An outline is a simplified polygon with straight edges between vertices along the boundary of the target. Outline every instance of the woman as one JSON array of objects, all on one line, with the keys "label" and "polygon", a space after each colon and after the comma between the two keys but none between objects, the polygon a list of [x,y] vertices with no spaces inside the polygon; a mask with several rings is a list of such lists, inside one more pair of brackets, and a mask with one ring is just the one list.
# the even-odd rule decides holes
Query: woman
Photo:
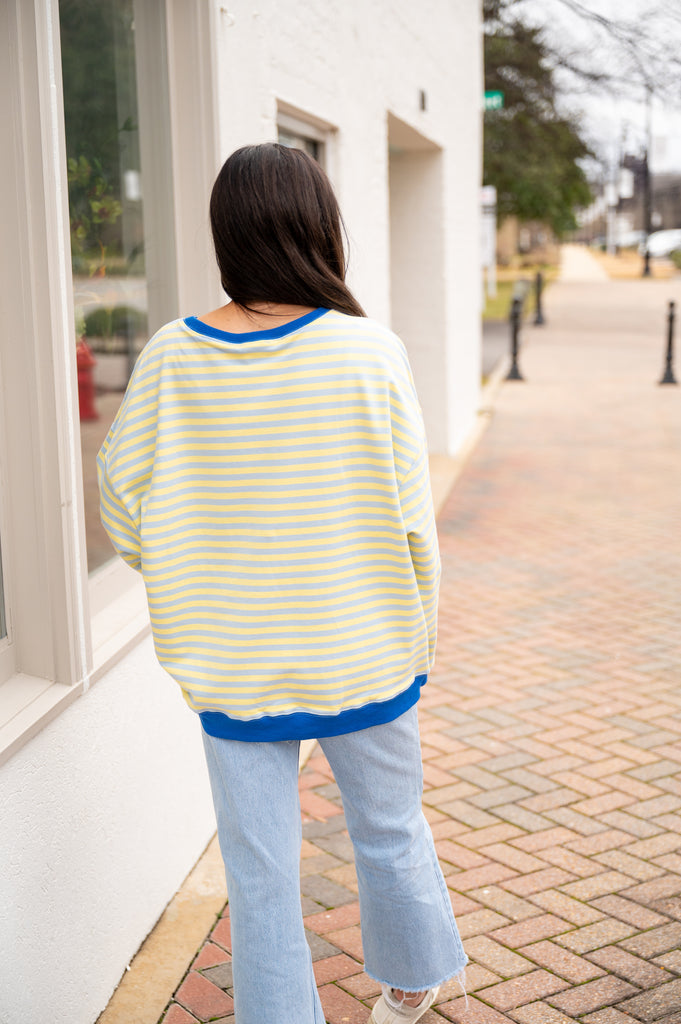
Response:
[{"label": "woman", "polygon": [[403,344],[388,329],[367,318],[347,287],[340,214],[330,183],[317,163],[301,151],[270,144],[240,148],[226,161],[213,188],[210,210],[216,256],[228,305],[165,325],[144,348],[99,459],[102,520],[120,555],[145,577],[156,654],[200,719],[227,877],[232,928],[236,1021],[240,1024],[324,1024],[303,927],[299,894],[300,816],[297,783],[299,741],[317,737],[340,787],[356,859],[366,971],[384,987],[370,1019],[376,1024],[417,1021],[434,1002],[440,983],[462,971],[466,961],[421,804],[422,774],[415,701],[433,663],[439,566],[422,418]]}]

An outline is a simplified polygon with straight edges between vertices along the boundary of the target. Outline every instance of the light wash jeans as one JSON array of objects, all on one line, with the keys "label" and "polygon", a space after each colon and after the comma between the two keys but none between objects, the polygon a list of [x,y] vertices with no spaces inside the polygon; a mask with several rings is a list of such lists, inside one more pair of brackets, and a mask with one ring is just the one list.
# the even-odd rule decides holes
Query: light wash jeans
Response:
[{"label": "light wash jeans", "polygon": [[[349,834],[354,845],[366,973],[384,985],[415,992],[428,989],[460,973],[467,962],[428,825],[421,810],[422,766],[416,706],[392,722],[320,741],[341,792]],[[302,832],[297,784],[299,741],[245,742],[212,737],[202,732],[227,878],[231,921],[236,1024],[259,1024],[270,1020],[282,1024],[325,1024],[315,983],[310,952],[304,935],[299,888],[300,848]]]}]

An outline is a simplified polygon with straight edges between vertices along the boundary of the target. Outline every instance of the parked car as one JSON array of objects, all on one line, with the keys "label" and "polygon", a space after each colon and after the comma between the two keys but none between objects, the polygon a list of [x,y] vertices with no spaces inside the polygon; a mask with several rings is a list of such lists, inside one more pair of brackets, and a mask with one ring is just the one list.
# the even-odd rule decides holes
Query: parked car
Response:
[{"label": "parked car", "polygon": [[[661,257],[669,255],[674,250],[681,248],[681,229],[670,229],[652,233],[648,239],[648,251],[651,257]],[[643,255],[645,252],[645,239],[643,239],[639,246],[639,250]]]}]

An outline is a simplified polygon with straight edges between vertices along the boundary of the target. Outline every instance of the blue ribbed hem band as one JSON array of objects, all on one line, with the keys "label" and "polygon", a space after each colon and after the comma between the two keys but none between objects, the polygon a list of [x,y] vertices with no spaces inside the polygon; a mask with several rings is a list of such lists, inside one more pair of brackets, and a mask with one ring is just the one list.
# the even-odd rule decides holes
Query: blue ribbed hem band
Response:
[{"label": "blue ribbed hem band", "polygon": [[221,712],[210,711],[199,713],[202,726],[206,733],[214,737],[247,741],[271,741],[314,739],[353,732],[392,721],[407,711],[418,701],[421,687],[427,682],[427,675],[417,675],[412,684],[398,695],[385,701],[375,702],[356,709],[349,709],[333,716],[329,716],[300,712],[278,716],[266,716],[253,720],[236,720]]}]

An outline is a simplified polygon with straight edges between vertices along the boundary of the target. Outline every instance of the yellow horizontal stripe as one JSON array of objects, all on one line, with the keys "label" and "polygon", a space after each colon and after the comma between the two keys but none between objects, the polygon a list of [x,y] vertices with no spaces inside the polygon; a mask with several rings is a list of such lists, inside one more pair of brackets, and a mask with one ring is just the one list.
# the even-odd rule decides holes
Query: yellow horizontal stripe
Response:
[{"label": "yellow horizontal stripe", "polygon": [[[364,703],[369,703],[388,700],[405,690],[410,684],[417,672],[413,671],[411,680],[375,689],[365,689],[359,688],[347,693],[347,698],[325,703],[308,698],[304,700],[293,694],[289,703],[277,705],[258,701],[257,714],[253,716],[253,699],[229,702],[228,716],[246,721],[264,715],[279,715],[303,710],[315,713],[333,715],[338,713],[345,705],[360,706]],[[190,698],[192,706],[200,710],[207,707],[218,708],[225,703],[217,696],[203,696],[192,690]],[[248,710],[244,714],[244,704]]]},{"label": "yellow horizontal stripe", "polygon": [[[305,618],[309,621],[321,622],[342,620],[344,626],[366,621],[367,615],[372,611],[379,613],[379,621],[384,619],[386,612],[375,604],[358,606],[357,613],[353,617],[345,618],[348,613],[332,608],[325,612],[306,613]],[[162,633],[164,629],[172,624],[180,622],[187,624],[191,628],[192,619],[185,615],[175,615],[169,612],[165,614],[154,614],[150,612],[154,633]],[[255,617],[239,614],[235,609],[231,607],[229,618],[225,623],[225,629],[235,623],[253,623]],[[291,624],[292,618],[291,613],[277,614],[269,612],[265,618],[261,617],[261,621],[273,623],[277,622]],[[405,610],[413,614],[415,602],[404,602]],[[222,611],[223,607],[219,601],[209,606],[202,605],[202,608],[209,607]],[[259,614],[260,609],[254,608],[254,612]]]},{"label": "yellow horizontal stripe", "polygon": [[[321,461],[309,464],[312,471],[316,468],[325,469],[335,467],[343,476],[351,469],[354,476],[360,472],[367,474],[372,471],[359,467],[374,466],[379,473],[382,469],[385,478],[390,478],[394,475],[386,469],[387,460],[364,457],[343,458],[339,468],[339,461]],[[162,466],[154,469],[154,494],[157,494],[157,482],[177,480],[180,485],[187,473],[186,461],[177,460],[179,469],[168,470],[170,464],[167,459]],[[224,476],[225,469],[216,465],[214,458],[203,458],[199,456],[194,459],[196,475],[207,476]],[[281,458],[281,467],[271,472],[281,473],[295,469],[295,458],[291,457],[289,466],[287,461]],[[241,476],[245,472],[262,473],[264,469],[254,464],[239,467],[237,475]],[[127,493],[147,492],[147,484],[141,484],[136,488],[131,484]],[[308,473],[311,479],[316,479],[315,474],[308,469]],[[206,487],[205,483],[197,486]]]},{"label": "yellow horizontal stripe", "polygon": [[[194,673],[192,668],[192,679],[191,688],[193,694],[210,693],[211,695],[230,694],[230,703],[236,704],[247,704],[253,701],[253,685],[240,687],[234,684],[224,685],[225,681],[223,677],[209,673]],[[362,673],[363,682],[358,685],[349,685],[345,691],[347,698],[371,689],[365,684],[372,678],[382,677],[383,671],[383,666],[389,663],[391,659],[387,658],[371,662],[376,671],[369,673]],[[304,696],[295,692],[296,681],[305,678],[301,673],[294,671],[286,674],[285,680],[291,688],[287,692],[293,696]],[[341,683],[337,673],[315,673],[315,677],[332,679]],[[264,692],[264,688],[268,685],[263,678],[258,681],[256,676],[258,692]],[[320,685],[317,689],[317,694],[324,694],[324,688]],[[178,672],[182,669],[178,665]]]},{"label": "yellow horizontal stripe", "polygon": [[[378,343],[376,354],[383,356],[387,354],[394,368],[401,368],[407,377],[406,362],[402,350],[393,343],[387,344],[379,332],[368,332],[362,335],[356,344],[338,344],[335,348],[329,345],[329,341],[338,341],[338,327],[301,333],[298,338],[303,342],[300,346],[304,354],[298,359],[284,351],[280,353],[274,348],[266,354],[269,360],[274,360],[283,357],[292,362],[297,361],[305,365],[309,365],[311,355],[315,357],[315,363],[324,359],[340,358],[347,359],[349,355],[357,355],[365,358],[374,353],[366,345],[367,339]],[[181,359],[186,359],[186,349],[180,344],[174,346],[168,343],[174,340],[186,342],[187,329],[183,327],[181,332],[170,332],[164,335],[165,345],[162,356],[158,359],[149,359],[148,364],[149,369],[159,368],[169,361],[169,357],[177,356]],[[225,366],[224,350],[215,350],[212,338],[190,331],[204,343],[205,347],[194,356],[220,367]],[[229,352],[230,362],[253,361],[253,347],[243,347],[238,343],[231,343],[236,346]],[[305,343],[306,339],[325,339],[325,343],[317,344]],[[285,350],[287,338],[278,339],[281,349]]]},{"label": "yellow horizontal stripe", "polygon": [[[236,445],[218,444],[202,445],[202,450],[209,454],[196,454],[193,450],[193,446],[186,446],[187,453],[191,452],[191,462],[195,466],[225,462],[230,466],[236,463],[252,462],[252,455],[242,450],[259,447],[256,441]],[[391,454],[391,450],[387,445],[365,444],[357,452],[344,446],[324,445],[324,454],[328,455],[333,453],[353,459],[358,459],[361,453],[363,462],[370,461],[369,454],[383,453],[386,457]],[[109,471],[109,477],[113,483],[126,476],[125,467],[136,462],[143,454],[151,456],[155,450],[155,444],[146,445],[141,451],[131,452],[128,456],[120,455],[117,461],[118,471]],[[301,444],[298,451],[283,453],[274,446],[261,455],[262,459],[272,459],[275,455],[284,465],[288,460],[294,465],[303,453],[304,446]],[[176,465],[187,465],[187,454],[183,458],[173,457],[163,459],[163,468]],[[173,453],[185,446],[173,445]],[[385,460],[376,460],[377,465],[385,466]],[[152,462],[151,457],[144,467],[151,466]],[[307,454],[314,457],[315,451],[309,450]]]},{"label": "yellow horizontal stripe", "polygon": [[[277,558],[292,563],[291,552],[262,551],[259,555],[250,554],[248,569],[238,564],[242,559],[237,551],[233,558],[221,556],[219,564],[214,553],[198,556],[196,552],[182,548],[180,554],[171,559],[166,557],[166,552],[161,556],[168,571],[163,574],[159,573],[151,558],[147,558],[149,573],[153,570],[154,576],[149,576],[150,580],[176,579],[179,568],[183,565],[200,572],[203,564],[198,558],[209,560],[208,564],[214,567],[221,565],[226,569],[231,566],[235,572],[258,571],[259,562],[262,562],[262,574],[275,573],[277,568],[272,568],[272,564]],[[343,565],[357,563],[356,553],[361,552],[366,555],[380,556],[380,564],[386,563],[393,567],[404,566],[403,545],[382,545],[379,552],[366,542],[364,544],[344,545],[343,549],[347,554],[336,559],[330,559],[324,556],[324,567],[330,569]],[[300,573],[310,567],[294,562],[287,567],[282,566],[279,571],[297,572],[293,578],[300,579]],[[232,551],[233,544],[227,542],[222,546]],[[387,552],[395,548],[400,554],[393,555]],[[334,544],[334,552],[339,549]]]},{"label": "yellow horizontal stripe", "polygon": [[[335,652],[332,657],[319,656],[308,650],[305,656],[306,674],[308,678],[314,677],[315,682],[310,683],[311,688],[320,689],[319,680],[327,678],[337,679],[345,674],[338,666],[345,668],[366,659],[366,652],[356,650],[350,654],[340,647],[330,650]],[[270,660],[259,659],[254,651],[246,650],[242,652],[230,652],[229,657],[230,662],[229,675],[233,676],[240,668],[239,662],[244,661],[249,671],[254,671],[261,667],[264,672],[273,672]],[[395,645],[384,645],[371,649],[371,664],[383,664],[391,659],[387,654],[390,650],[395,656]],[[216,659],[208,657],[206,652],[198,653],[191,657],[191,670],[193,675],[196,666],[208,669],[214,666]],[[225,668],[221,675],[201,676],[199,678],[224,678]],[[234,688],[230,691],[236,693],[248,692],[247,688]],[[331,673],[320,672],[319,670],[333,665],[334,669]],[[278,689],[275,685],[274,687],[259,687],[260,692]],[[404,645],[400,644],[397,649],[403,649]]]},{"label": "yellow horizontal stripe", "polygon": [[[255,531],[251,529],[237,529],[231,524],[240,520],[234,520],[230,523],[228,531],[224,526],[214,530],[205,529],[187,530],[173,533],[172,544],[169,539],[162,542],[167,545],[167,550],[173,551],[177,543],[190,537],[225,538],[226,533],[230,535],[232,548],[235,540],[239,538],[239,547],[243,546],[240,537],[252,537]],[[371,536],[371,541],[395,537],[396,531],[381,531],[374,529],[378,524],[371,520],[357,518],[353,520],[353,525],[374,527]],[[335,538],[335,534],[322,526],[317,526],[306,521],[305,528],[305,534],[310,535],[320,534]],[[292,516],[278,519],[276,524],[270,524],[275,532],[282,525],[302,522],[298,517]],[[296,540],[296,547],[317,546],[318,542],[309,536],[303,540]],[[367,533],[357,530],[347,532],[345,536],[351,539],[358,537],[366,537]],[[259,524],[257,519],[243,517],[240,521],[249,523],[253,526],[263,525],[267,520]],[[154,538],[153,534],[146,538],[147,547]],[[262,549],[267,545],[260,541],[255,544]],[[397,545],[393,550],[402,550],[402,545]],[[278,530],[282,533],[288,533],[290,530]],[[316,517],[324,519],[327,517]]]},{"label": "yellow horizontal stripe", "polygon": [[[256,645],[262,635],[278,643],[277,636],[289,639],[292,647],[299,642],[307,647],[318,643],[335,642],[338,638],[338,627],[335,618],[328,627],[321,618],[314,624],[305,625],[296,621],[285,620],[278,624],[270,619],[260,624],[251,622],[243,628],[230,617],[228,638],[236,645],[243,638],[245,643],[250,638]],[[154,637],[164,643],[172,641],[181,630],[196,636],[200,640],[204,635],[202,630],[224,630],[224,621],[217,616],[215,620],[203,619],[201,626],[193,627],[191,622],[183,622],[182,626],[157,623],[154,627]],[[343,636],[350,640],[375,632],[385,625],[383,615],[370,620],[365,614],[343,620]],[[386,629],[386,634],[395,636],[397,642],[410,641],[423,632],[420,617],[409,614],[402,633],[396,620],[391,618],[391,630]],[[214,632],[207,632],[206,642],[215,642]],[[359,624],[364,625],[365,629],[347,628]],[[180,647],[186,642],[178,637],[176,643]]]},{"label": "yellow horizontal stripe", "polygon": [[[219,587],[222,577],[207,574],[216,571],[215,566],[206,566],[193,568],[185,573],[169,572],[148,577],[147,588],[148,592],[154,592],[157,588],[162,591],[171,583],[177,586],[187,585],[193,581],[209,587]],[[287,574],[275,575],[268,565],[263,565],[262,570],[257,576],[253,575],[238,579],[238,583],[241,588],[268,586],[272,588],[293,586],[300,583],[302,570],[295,571],[287,570]],[[347,568],[347,559],[335,564],[345,566],[338,571],[331,571],[334,565],[324,560],[323,568],[315,569],[314,578],[319,584],[325,583],[332,584],[355,579],[357,574],[357,568]],[[394,581],[395,574],[388,567],[372,567],[372,580],[377,583]],[[252,568],[234,567],[232,571],[242,573],[252,573]],[[224,579],[228,579],[228,568],[224,567]]]}]

